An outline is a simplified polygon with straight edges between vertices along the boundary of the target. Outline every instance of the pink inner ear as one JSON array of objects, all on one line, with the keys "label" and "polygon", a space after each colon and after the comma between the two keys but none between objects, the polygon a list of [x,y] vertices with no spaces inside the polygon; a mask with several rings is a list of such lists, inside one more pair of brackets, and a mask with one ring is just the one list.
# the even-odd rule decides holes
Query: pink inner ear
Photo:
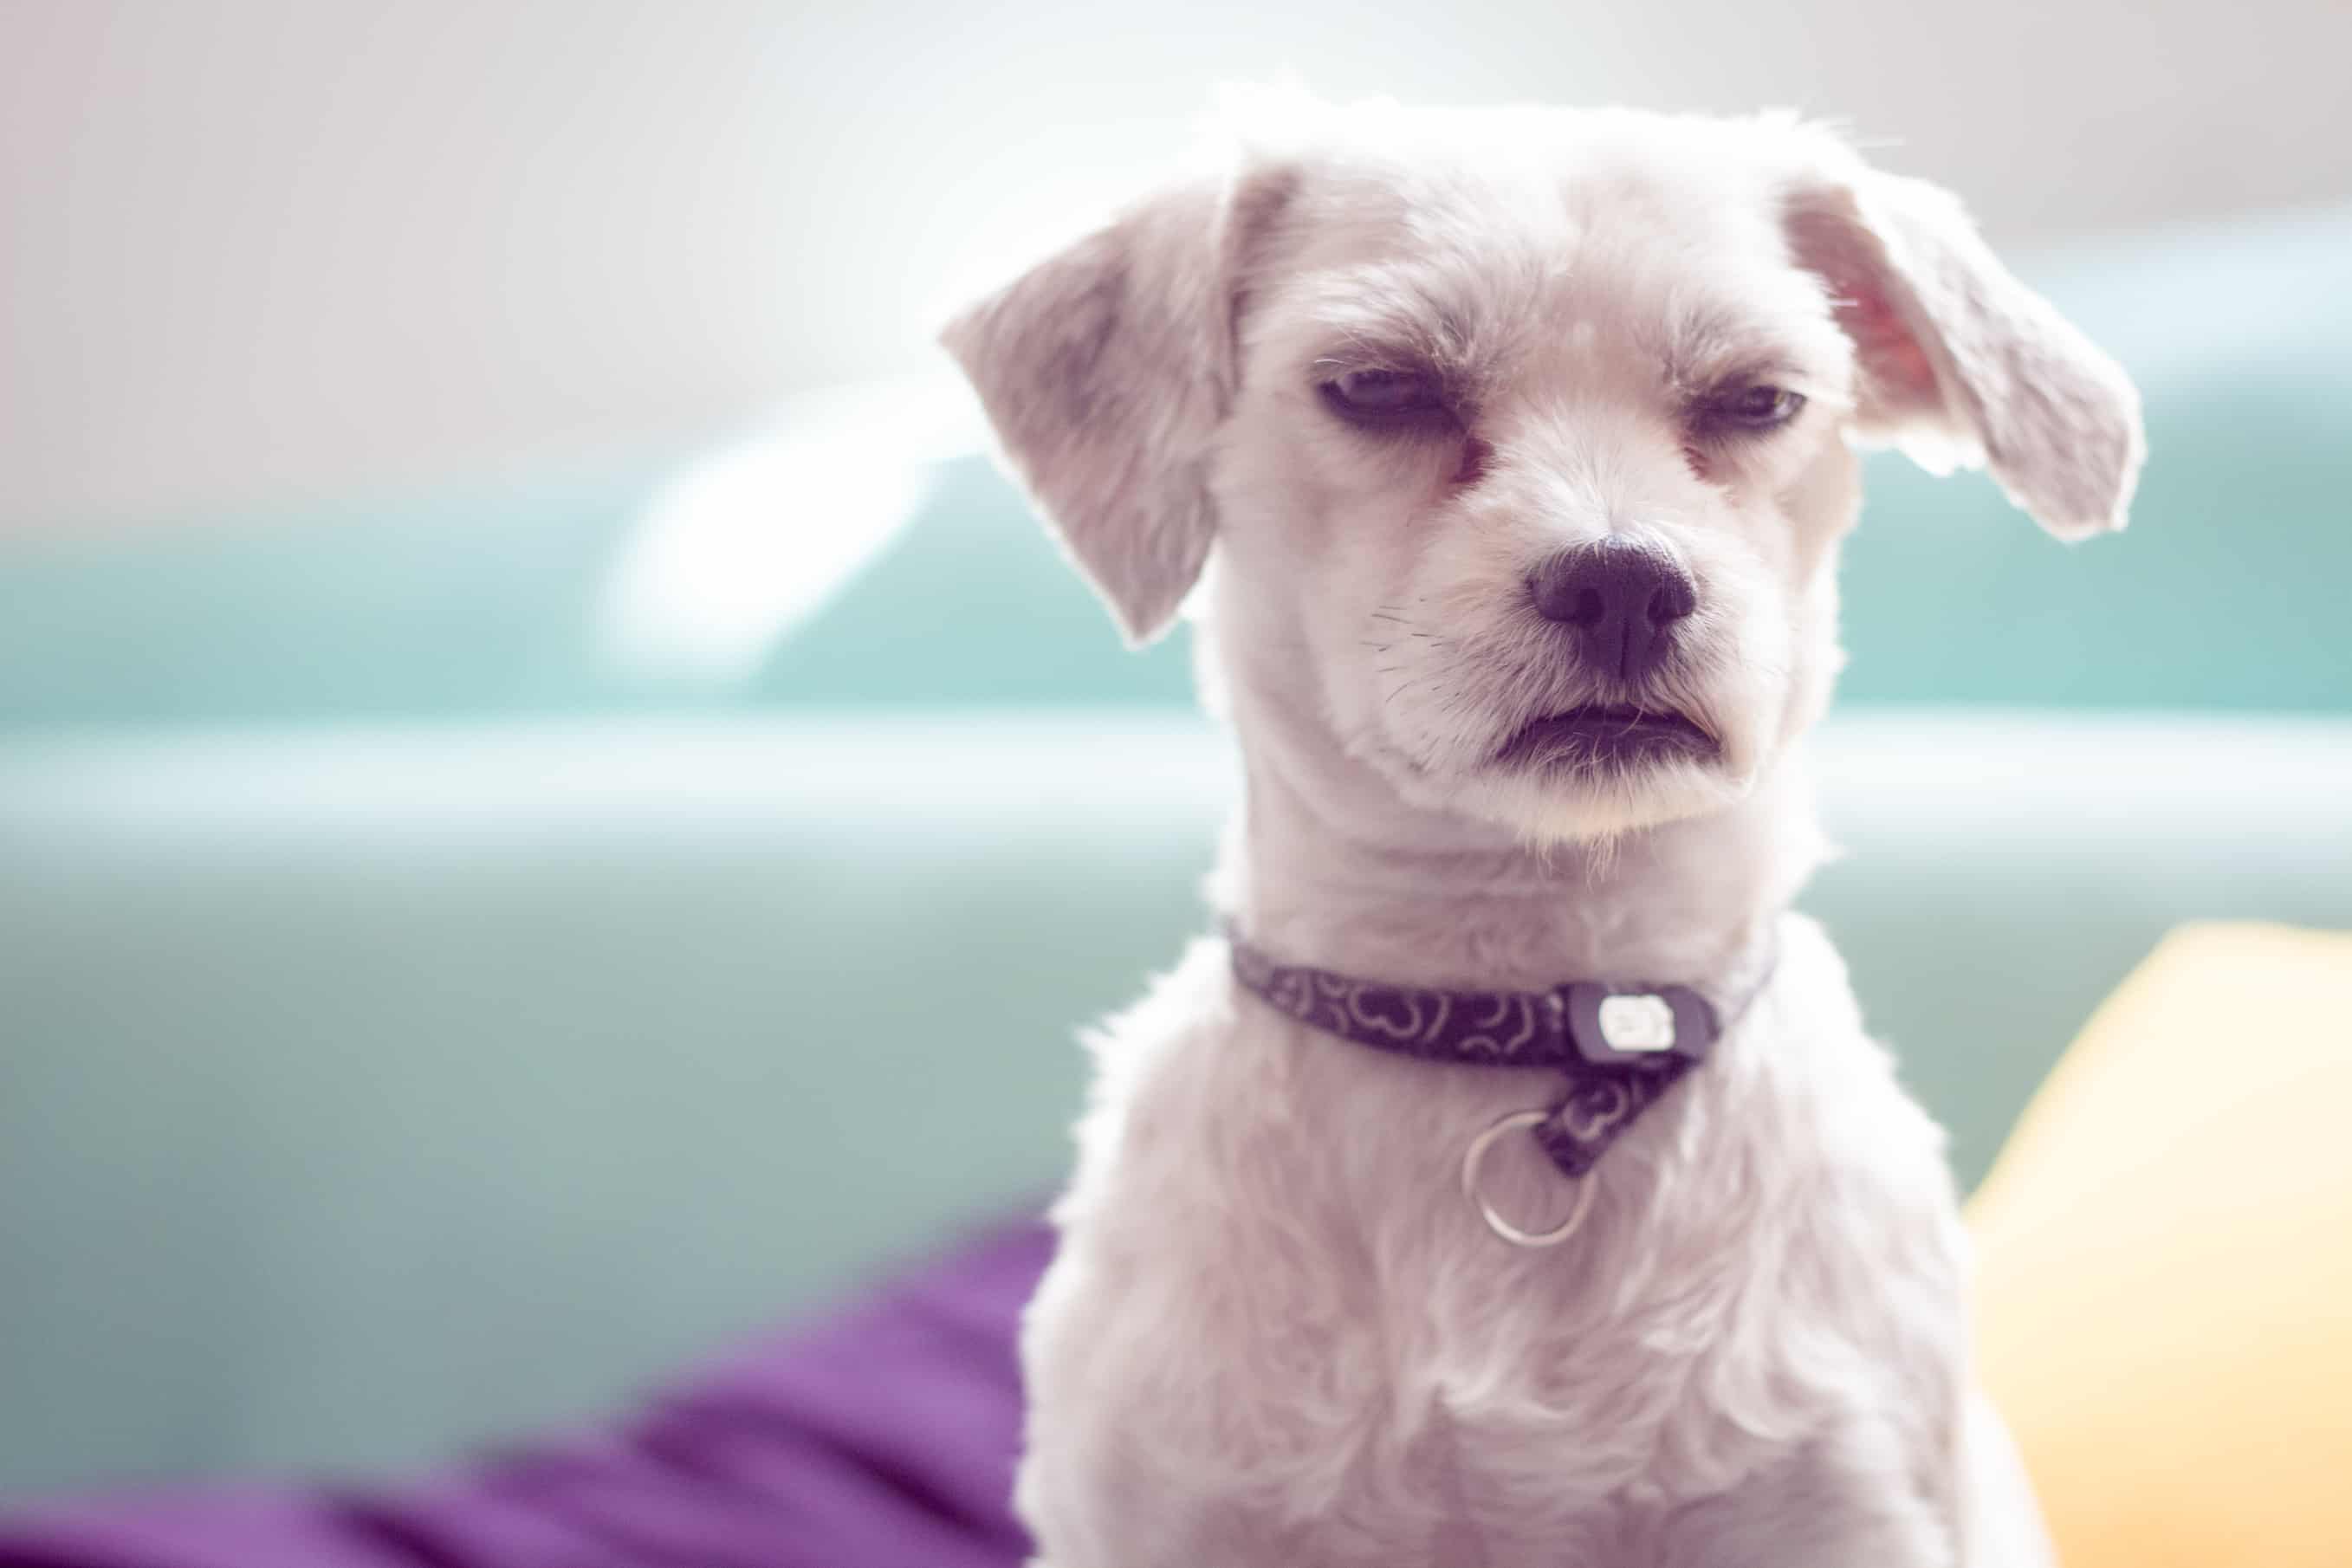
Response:
[{"label": "pink inner ear", "polygon": [[1901,413],[1940,405],[1934,363],[1885,290],[1874,285],[1870,276],[1857,269],[1840,268],[1824,273],[1832,289],[1834,316],[1840,327],[1856,345],[1857,354],[1872,385],[1889,413]]}]

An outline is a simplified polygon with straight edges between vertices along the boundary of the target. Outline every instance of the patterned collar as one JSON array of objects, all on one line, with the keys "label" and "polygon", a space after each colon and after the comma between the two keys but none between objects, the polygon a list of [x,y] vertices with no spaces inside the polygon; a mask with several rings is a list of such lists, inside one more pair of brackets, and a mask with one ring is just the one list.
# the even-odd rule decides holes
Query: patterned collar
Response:
[{"label": "patterned collar", "polygon": [[[1229,931],[1234,974],[1242,985],[1293,1018],[1356,1044],[1426,1061],[1474,1067],[1550,1069],[1565,1075],[1566,1089],[1548,1114],[1528,1113],[1537,1142],[1562,1173],[1572,1179],[1586,1174],[1618,1135],[1688,1071],[1704,1060],[1724,1027],[1716,1008],[1692,987],[1581,982],[1540,992],[1464,992],[1381,984],[1305,966],[1284,965]],[[1774,967],[1769,961],[1754,987],[1731,1012],[1734,1020],[1759,995]]]}]

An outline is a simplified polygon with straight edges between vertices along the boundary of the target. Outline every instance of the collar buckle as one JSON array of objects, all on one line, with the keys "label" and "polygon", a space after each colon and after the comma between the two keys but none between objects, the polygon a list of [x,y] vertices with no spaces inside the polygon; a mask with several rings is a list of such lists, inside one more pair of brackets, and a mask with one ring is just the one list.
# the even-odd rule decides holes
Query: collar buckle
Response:
[{"label": "collar buckle", "polygon": [[1720,1030],[1713,1007],[1697,993],[1685,986],[1671,985],[1643,988],[1580,982],[1557,991],[1566,1039],[1579,1059],[1596,1067],[1647,1072],[1667,1071],[1704,1061]]}]

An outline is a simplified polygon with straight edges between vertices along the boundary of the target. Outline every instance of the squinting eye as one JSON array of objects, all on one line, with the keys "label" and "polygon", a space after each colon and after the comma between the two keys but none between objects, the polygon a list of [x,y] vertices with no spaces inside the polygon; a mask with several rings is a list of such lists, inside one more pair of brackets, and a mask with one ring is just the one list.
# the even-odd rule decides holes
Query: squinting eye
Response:
[{"label": "squinting eye", "polygon": [[1711,404],[1706,412],[1718,424],[1753,430],[1769,429],[1789,422],[1804,406],[1806,400],[1801,394],[1768,384],[1756,384],[1741,388]]},{"label": "squinting eye", "polygon": [[1372,418],[1395,417],[1438,411],[1445,406],[1435,377],[1419,371],[1357,370],[1321,384],[1325,399],[1344,415]]}]

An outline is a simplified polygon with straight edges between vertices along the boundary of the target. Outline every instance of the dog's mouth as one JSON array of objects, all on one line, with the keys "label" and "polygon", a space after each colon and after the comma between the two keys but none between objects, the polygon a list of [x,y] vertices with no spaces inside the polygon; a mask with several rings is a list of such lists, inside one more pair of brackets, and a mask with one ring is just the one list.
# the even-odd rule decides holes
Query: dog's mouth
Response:
[{"label": "dog's mouth", "polygon": [[1540,717],[1522,727],[1497,751],[1495,761],[1505,765],[1549,769],[1615,768],[1675,760],[1705,761],[1719,755],[1720,744],[1708,731],[1679,711],[1618,704],[1591,704]]}]

